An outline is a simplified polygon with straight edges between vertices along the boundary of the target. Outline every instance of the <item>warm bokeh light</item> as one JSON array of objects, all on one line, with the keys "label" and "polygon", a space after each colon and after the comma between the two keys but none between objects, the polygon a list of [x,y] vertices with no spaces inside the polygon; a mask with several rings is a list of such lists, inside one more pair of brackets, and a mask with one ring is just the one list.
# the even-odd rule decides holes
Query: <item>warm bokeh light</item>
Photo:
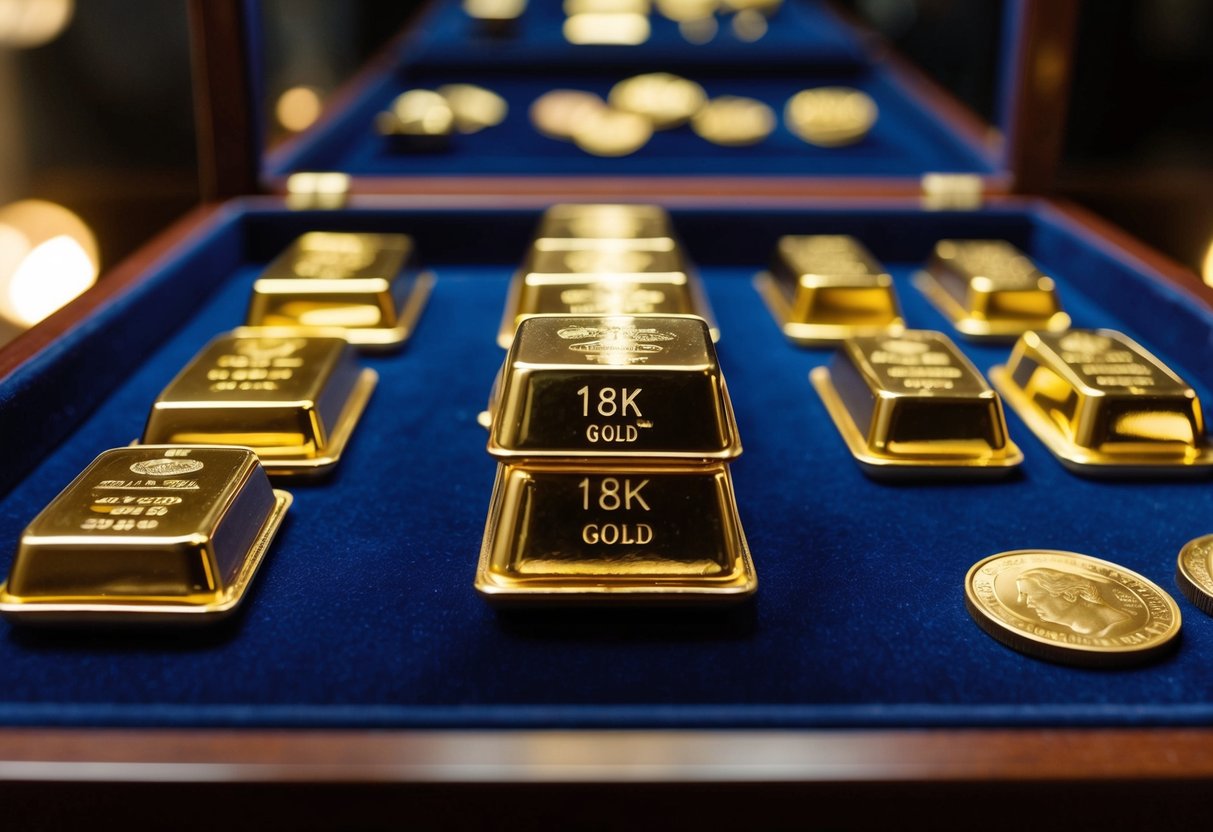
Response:
[{"label": "warm bokeh light", "polygon": [[46,317],[84,291],[95,282],[99,269],[98,249],[94,235],[83,221],[69,210],[53,203],[37,200],[25,200],[0,208],[0,316],[20,327],[29,327]]},{"label": "warm bokeh light", "polygon": [[766,35],[768,29],[767,18],[759,11],[752,9],[745,9],[737,13],[732,20],[731,26],[736,36],[741,40],[748,42],[754,42]]},{"label": "warm bokeh light", "polygon": [[275,109],[277,120],[284,129],[293,132],[300,132],[311,126],[318,118],[322,110],[322,100],[320,91],[315,88],[301,85],[286,89],[278,98]]},{"label": "warm bokeh light", "polygon": [[75,8],[74,0],[0,0],[0,46],[16,48],[31,48],[46,44],[59,35],[71,21]]},{"label": "warm bokeh light", "polygon": [[563,26],[563,34],[569,43],[580,45],[596,44],[605,45],[637,45],[646,42],[650,35],[649,19],[645,15],[633,13],[580,13],[567,18]]},{"label": "warm bokeh light", "polygon": [[1211,241],[1209,246],[1206,251],[1202,266],[1202,276],[1206,284],[1213,286],[1213,241]]}]

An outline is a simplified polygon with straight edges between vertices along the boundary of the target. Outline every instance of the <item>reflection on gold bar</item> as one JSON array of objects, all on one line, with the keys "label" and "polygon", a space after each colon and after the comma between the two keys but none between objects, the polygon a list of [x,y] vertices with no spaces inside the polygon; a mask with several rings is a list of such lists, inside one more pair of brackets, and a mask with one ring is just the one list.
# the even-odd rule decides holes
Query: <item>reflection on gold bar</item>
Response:
[{"label": "reflection on gold bar", "polygon": [[847,235],[786,235],[779,239],[770,271],[758,275],[757,286],[786,336],[797,343],[811,345],[837,342],[851,336],[895,332],[905,328],[891,277],[858,241]]},{"label": "reflection on gold bar", "polygon": [[724,603],[743,600],[756,590],[756,575],[737,515],[731,478],[725,463],[598,465],[584,471],[572,463],[555,461],[499,465],[475,585],[492,602],[525,604],[560,603]]},{"label": "reflection on gold bar", "polygon": [[521,322],[500,376],[488,447],[490,454],[507,459],[538,456],[732,458],[742,452],[735,421],[706,323],[696,316],[551,316],[528,317]]},{"label": "reflection on gold bar", "polygon": [[813,369],[811,379],[845,441],[865,472],[877,477],[999,475],[1007,472],[1023,460],[1019,449],[1009,440],[1001,400],[972,365],[946,336],[932,331],[908,330],[896,336],[861,336],[846,341],[829,366]]},{"label": "reflection on gold bar", "polygon": [[1072,330],[1064,334],[1028,332],[1017,341],[1006,366],[991,369],[991,379],[1019,415],[1064,465],[1078,472],[1096,474],[1148,474],[1207,473],[1213,470],[1213,450],[1206,440],[1201,405],[1193,389],[1145,349],[1121,333],[1110,330]]},{"label": "reflection on gold bar", "polygon": [[999,240],[943,240],[938,243],[927,269],[915,276],[915,284],[946,317],[961,334],[973,338],[1009,339],[1031,330],[1063,331],[1070,326],[1070,318],[1061,308],[1053,280],[1040,272],[1029,258],[1009,243]]},{"label": "reflection on gold bar", "polygon": [[289,493],[273,490],[254,453],[246,448],[143,446],[105,451],[45,508],[24,531],[8,582],[0,587],[0,612],[17,621],[29,623],[122,622],[204,622],[225,616],[239,605],[292,499]]},{"label": "reflection on gold bar", "polygon": [[536,235],[537,240],[574,238],[584,240],[600,239],[618,241],[669,240],[673,238],[673,227],[668,213],[660,206],[641,204],[555,204],[545,211]]},{"label": "reflection on gold bar", "polygon": [[141,441],[148,444],[215,444],[253,447],[271,475],[310,475],[328,472],[338,461],[378,379],[374,370],[357,368],[351,347],[341,338],[255,337],[227,334],[214,339],[181,371],[154,403]]},{"label": "reflection on gold bar", "polygon": [[403,343],[412,331],[432,284],[432,274],[416,271],[413,240],[404,234],[382,234],[311,232],[300,237],[270,264],[255,284],[247,317],[248,326],[290,330],[297,335],[339,333],[351,343],[365,348],[390,348]]},{"label": "reflection on gold bar", "polygon": [[619,246],[596,245],[592,247],[558,250],[543,250],[536,247],[532,249],[521,270],[525,282],[533,284],[559,282],[583,282],[589,280],[635,281],[640,280],[680,283],[686,283],[689,279],[688,263],[680,250],[647,251]]}]

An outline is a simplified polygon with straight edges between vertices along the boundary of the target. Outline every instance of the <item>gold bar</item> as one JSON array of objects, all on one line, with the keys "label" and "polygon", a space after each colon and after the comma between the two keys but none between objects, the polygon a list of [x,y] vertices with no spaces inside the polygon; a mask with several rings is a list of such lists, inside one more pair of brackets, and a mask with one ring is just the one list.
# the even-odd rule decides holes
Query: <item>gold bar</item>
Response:
[{"label": "gold bar", "polygon": [[1010,339],[1030,330],[1064,331],[1070,324],[1070,318],[1061,308],[1054,281],[1040,272],[1030,258],[1009,243],[999,240],[942,240],[937,244],[927,268],[915,276],[915,284],[962,335],[975,339]]},{"label": "gold bar", "polygon": [[665,209],[657,205],[635,204],[556,204],[546,210],[535,236],[537,240],[577,240],[583,243],[588,240],[628,241],[628,244],[643,247],[656,245],[670,250],[674,247],[665,242],[675,239],[671,220]]},{"label": "gold bar", "polygon": [[967,358],[940,332],[908,330],[896,336],[864,336],[847,339],[828,367],[816,367],[809,376],[850,450],[865,472],[874,477],[1002,475],[1023,461],[1021,452],[1009,439],[1001,400]]},{"label": "gold bar", "polygon": [[1095,475],[1206,474],[1213,470],[1213,450],[1207,441],[1200,403],[1194,390],[1148,351],[1121,333],[1111,330],[1072,330],[1064,334],[1027,332],[1016,343],[1007,364],[990,369],[991,379],[1006,399],[1042,442],[1071,470]]},{"label": "gold bar", "polygon": [[785,335],[795,342],[806,345],[837,343],[851,336],[898,332],[905,327],[891,276],[855,238],[845,235],[785,235],[779,239],[770,270],[757,276],[756,285]]},{"label": "gold bar", "polygon": [[329,472],[339,459],[378,379],[372,369],[358,369],[351,346],[341,338],[307,337],[263,337],[226,334],[213,339],[178,375],[154,402],[141,441],[147,444],[199,444],[251,446],[270,475],[316,475]]},{"label": "gold bar", "polygon": [[608,457],[666,457],[728,460],[740,454],[741,446],[732,409],[706,323],[696,316],[584,316],[550,315],[523,319],[499,376],[488,445],[489,453],[503,459],[549,456]]},{"label": "gold bar", "polygon": [[417,271],[412,238],[402,234],[311,232],[301,236],[273,261],[255,283],[246,322],[249,327],[285,329],[296,335],[340,335],[351,343],[368,349],[396,347],[407,340],[423,308],[434,279],[431,273]]},{"label": "gold bar", "polygon": [[255,453],[245,448],[145,446],[110,450],[101,454],[35,518],[23,533],[8,581],[0,587],[0,613],[20,623],[203,623],[227,616],[240,604],[292,499],[289,493],[272,489]]},{"label": "gold bar", "polygon": [[475,585],[490,602],[523,604],[644,603],[725,603],[743,600],[756,591],[755,571],[737,514],[731,478],[726,463],[642,463],[581,468],[567,461],[499,464]]}]

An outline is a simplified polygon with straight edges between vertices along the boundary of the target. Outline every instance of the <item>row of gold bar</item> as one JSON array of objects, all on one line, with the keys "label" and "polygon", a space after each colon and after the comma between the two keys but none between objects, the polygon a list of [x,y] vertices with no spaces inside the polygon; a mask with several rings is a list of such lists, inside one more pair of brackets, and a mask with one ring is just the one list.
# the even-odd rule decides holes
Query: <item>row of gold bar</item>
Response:
[{"label": "row of gold bar", "polygon": [[717,358],[704,295],[664,211],[654,206],[557,206],[545,213],[525,262],[514,278],[499,340],[509,348],[490,402],[488,450],[499,462],[475,585],[486,598],[497,603],[717,603],[744,599],[757,589],[754,569],[740,523],[728,463],[742,452],[736,424]]}]

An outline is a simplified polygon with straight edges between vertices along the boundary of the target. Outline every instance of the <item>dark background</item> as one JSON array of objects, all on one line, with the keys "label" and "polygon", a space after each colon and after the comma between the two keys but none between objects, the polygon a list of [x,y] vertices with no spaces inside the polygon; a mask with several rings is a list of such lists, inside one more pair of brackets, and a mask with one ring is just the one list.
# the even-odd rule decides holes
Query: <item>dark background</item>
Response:
[{"label": "dark background", "polygon": [[[198,202],[186,3],[182,0],[83,0],[66,30],[47,46],[20,50],[0,47],[0,204],[33,196],[59,202],[80,214],[99,236],[103,268],[108,268]],[[1088,0],[1081,9],[1064,158],[1053,193],[1082,203],[1199,272],[1213,236],[1213,114],[1208,103],[1213,67],[1213,4],[1199,0]],[[331,90],[404,21],[413,3],[383,0],[337,3],[320,0],[267,0],[268,85],[272,95],[296,83]],[[978,112],[991,114],[995,53],[1002,10],[1001,0],[849,0],[843,4],[867,19]]]}]

